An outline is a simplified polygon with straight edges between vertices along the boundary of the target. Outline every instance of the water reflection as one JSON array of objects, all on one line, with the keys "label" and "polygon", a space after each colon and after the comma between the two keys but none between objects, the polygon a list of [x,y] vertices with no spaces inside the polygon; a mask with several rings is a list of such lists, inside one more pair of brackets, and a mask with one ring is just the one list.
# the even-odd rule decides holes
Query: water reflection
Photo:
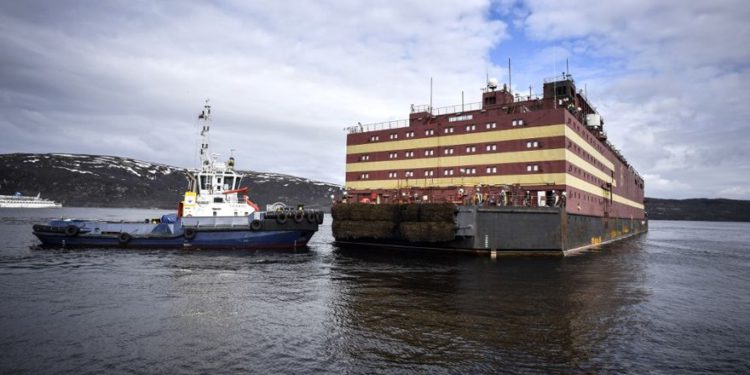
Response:
[{"label": "water reflection", "polygon": [[649,296],[643,287],[644,273],[640,262],[627,260],[639,254],[641,242],[630,241],[609,249],[623,254],[611,260],[594,252],[571,258],[534,257],[524,258],[501,258],[495,261],[482,257],[446,255],[420,252],[405,254],[386,250],[380,251],[336,248],[331,274],[335,291],[334,324],[346,331],[347,342],[339,347],[349,356],[374,363],[382,362],[395,363],[408,367],[439,366],[471,368],[476,364],[532,369],[579,368],[601,370],[603,364],[593,360],[603,358],[611,334],[620,331],[628,321],[631,308]]}]

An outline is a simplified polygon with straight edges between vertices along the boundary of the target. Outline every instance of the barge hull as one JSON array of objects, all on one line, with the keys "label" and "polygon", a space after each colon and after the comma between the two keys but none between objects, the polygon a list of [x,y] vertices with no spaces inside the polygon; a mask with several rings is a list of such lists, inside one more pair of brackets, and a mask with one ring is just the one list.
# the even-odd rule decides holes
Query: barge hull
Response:
[{"label": "barge hull", "polygon": [[[612,218],[570,214],[560,207],[488,207],[459,205],[455,207],[453,232],[450,240],[413,242],[407,240],[408,236],[399,232],[399,217],[394,217],[391,227],[395,229],[389,235],[376,238],[369,235],[369,223],[382,223],[382,217],[377,220],[370,220],[365,216],[360,215],[354,222],[363,228],[360,236],[353,229],[357,225],[351,225],[352,221],[334,221],[333,234],[338,244],[346,246],[358,245],[394,247],[404,249],[425,249],[485,253],[510,254],[552,254],[563,255],[646,232],[648,228],[648,220],[621,218]],[[396,211],[405,212],[411,204],[400,206]],[[424,224],[430,223],[430,218],[422,218]],[[336,228],[347,227],[346,234]]]}]

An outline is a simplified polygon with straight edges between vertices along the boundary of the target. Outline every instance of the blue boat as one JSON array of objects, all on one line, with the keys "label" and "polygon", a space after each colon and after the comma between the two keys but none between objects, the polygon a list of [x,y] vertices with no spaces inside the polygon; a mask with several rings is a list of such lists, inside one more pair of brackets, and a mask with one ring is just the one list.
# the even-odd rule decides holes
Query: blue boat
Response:
[{"label": "blue boat", "polygon": [[187,171],[188,188],[175,214],[168,214],[156,219],[146,219],[142,222],[119,222],[95,220],[62,219],[34,225],[33,232],[46,246],[65,247],[101,247],[180,248],[293,249],[304,247],[317,230],[324,218],[323,212],[300,207],[292,209],[277,204],[272,211],[261,211],[257,205],[250,200],[247,187],[241,188],[243,175],[234,170],[235,159],[231,155],[227,162],[217,162],[217,155],[209,152],[208,134],[210,129],[211,108],[207,102],[198,118],[202,123],[200,157],[201,165],[199,169]]}]

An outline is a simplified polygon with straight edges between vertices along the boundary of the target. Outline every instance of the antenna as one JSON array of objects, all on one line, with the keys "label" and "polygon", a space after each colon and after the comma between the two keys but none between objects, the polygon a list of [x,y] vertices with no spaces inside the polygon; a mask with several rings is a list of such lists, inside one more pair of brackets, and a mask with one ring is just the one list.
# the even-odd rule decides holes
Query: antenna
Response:
[{"label": "antenna", "polygon": [[512,90],[511,67],[511,60],[509,57],[508,62],[508,73],[509,79],[508,86],[508,92],[512,94]]},{"label": "antenna", "polygon": [[429,109],[431,116],[432,114],[433,94],[433,79],[431,76],[430,81],[430,104]]},{"label": "antenna", "polygon": [[569,71],[569,67],[568,58],[566,58],[566,78],[570,76]]},{"label": "antenna", "polygon": [[553,71],[555,72],[553,76],[553,108],[557,109],[556,88],[556,81],[557,83],[556,74],[557,69],[556,64],[556,55],[553,49],[553,61],[554,69]]}]

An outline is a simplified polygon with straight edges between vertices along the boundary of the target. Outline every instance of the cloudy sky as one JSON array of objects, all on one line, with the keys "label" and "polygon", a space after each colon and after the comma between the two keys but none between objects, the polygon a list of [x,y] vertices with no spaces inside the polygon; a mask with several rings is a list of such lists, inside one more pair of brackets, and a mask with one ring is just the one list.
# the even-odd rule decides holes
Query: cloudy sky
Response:
[{"label": "cloudy sky", "polygon": [[240,168],[285,173],[343,184],[346,125],[408,118],[409,104],[428,104],[430,77],[434,79],[434,106],[459,105],[463,89],[467,102],[479,101],[486,72],[506,83],[507,58],[513,61],[513,85],[516,90],[540,92],[543,79],[564,71],[566,58],[580,89],[583,85],[605,119],[609,137],[646,179],[648,196],[669,198],[716,197],[750,199],[750,27],[750,2],[742,0],[692,1],[646,0],[616,1],[398,1],[53,1],[0,1],[0,153],[37,152],[108,154],[189,167],[196,165],[197,115],[206,97],[214,107],[213,150],[226,156],[233,147]]}]

